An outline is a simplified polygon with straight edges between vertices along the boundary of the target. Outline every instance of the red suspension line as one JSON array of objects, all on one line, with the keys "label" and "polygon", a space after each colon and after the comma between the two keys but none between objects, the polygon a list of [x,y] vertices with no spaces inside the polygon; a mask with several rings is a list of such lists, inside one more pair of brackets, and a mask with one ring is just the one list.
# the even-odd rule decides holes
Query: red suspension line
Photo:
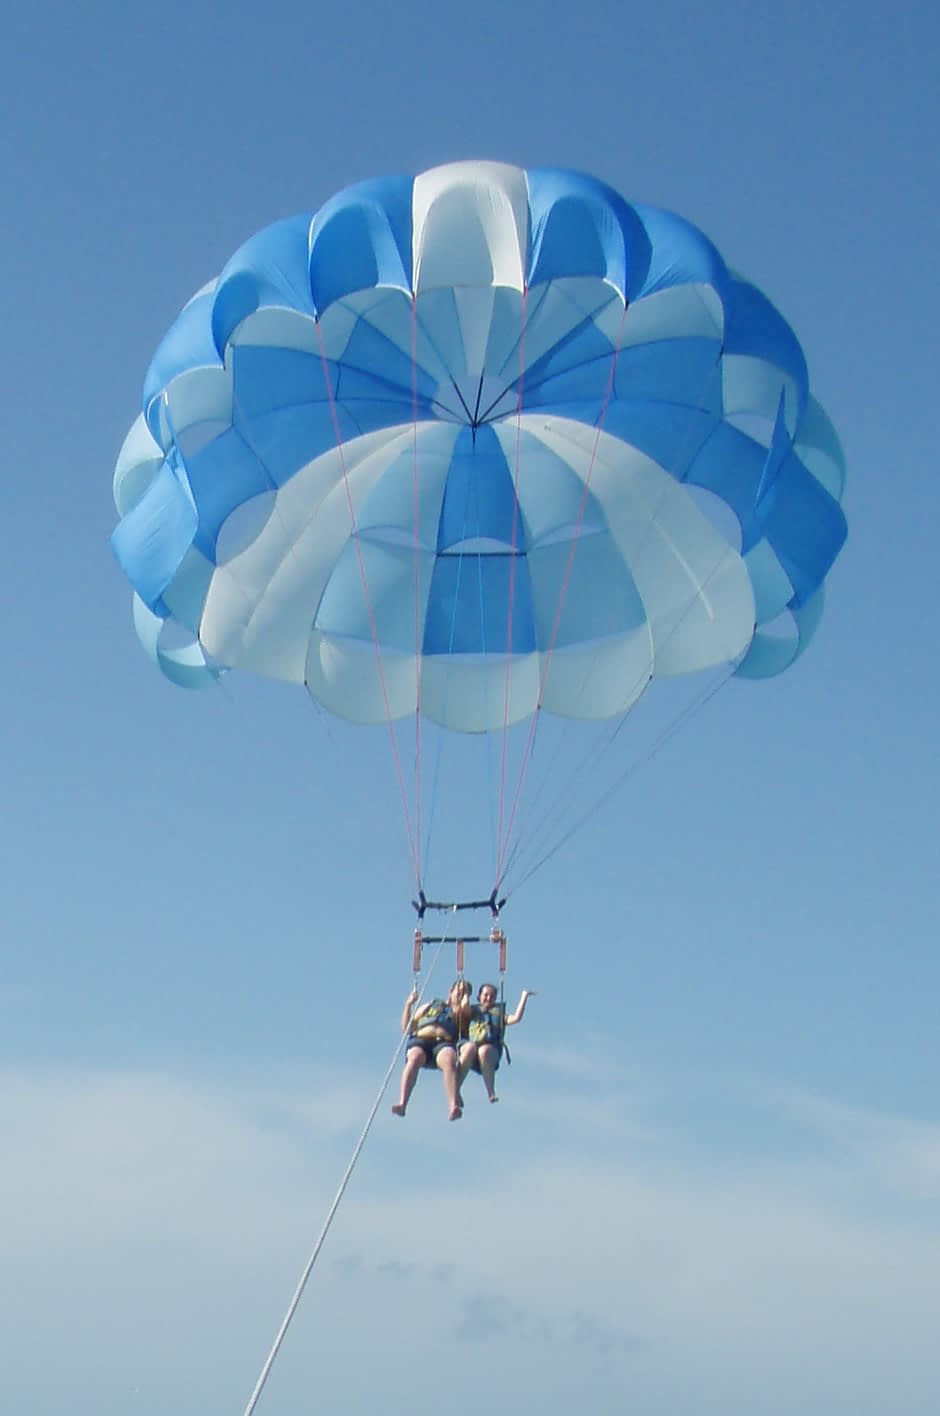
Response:
[{"label": "red suspension line", "polygon": [[525,369],[525,343],[527,316],[528,285],[524,282],[521,293],[519,356],[519,369],[513,485],[513,506],[507,613],[504,689],[504,707],[501,758],[498,797],[498,810],[496,876],[497,884],[501,874],[503,850],[503,829],[508,748],[508,734],[510,710],[513,617],[514,613],[516,555],[519,517],[519,484],[521,461],[521,421],[524,399]]},{"label": "red suspension line", "polygon": [[414,850],[418,889],[422,887],[422,797],[421,746],[421,651],[422,647],[420,589],[420,474],[418,453],[417,300],[417,292],[413,292],[411,303],[412,416],[414,575],[415,669],[415,844]]},{"label": "red suspension line", "polygon": [[369,589],[344,450],[344,446],[320,321],[317,316],[316,327],[323,373],[341,468],[349,513],[352,536],[356,549],[360,578],[372,636],[376,664],[382,695],[407,834],[419,889],[421,884],[419,861],[408,803],[400,755],[390,706],[374,607]]},{"label": "red suspension line", "polygon": [[598,417],[589,465],[579,505],[577,518],[556,607],[551,633],[540,678],[538,697],[522,759],[505,836],[500,835],[496,889],[501,884],[502,868],[511,835],[532,750],[547,679],[560,626],[561,616],[570,584],[576,550],[586,510],[591,482],[606,414],[614,389],[617,364],[628,306],[625,300],[611,359],[611,363],[604,397]]}]

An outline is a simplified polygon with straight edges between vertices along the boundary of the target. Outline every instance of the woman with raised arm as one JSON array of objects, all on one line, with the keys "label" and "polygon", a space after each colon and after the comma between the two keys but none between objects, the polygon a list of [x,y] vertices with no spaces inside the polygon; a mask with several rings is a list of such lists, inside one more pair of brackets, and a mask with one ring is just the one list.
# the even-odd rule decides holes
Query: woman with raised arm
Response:
[{"label": "woman with raised arm", "polygon": [[535,996],[535,990],[523,989],[515,1012],[507,1015],[503,1004],[497,1001],[497,989],[491,982],[480,986],[477,1002],[470,1007],[466,1033],[467,1041],[461,1046],[458,1076],[458,1089],[469,1071],[476,1071],[481,1075],[490,1102],[495,1104],[499,1099],[495,1092],[495,1074],[498,1069],[504,1047],[504,1028],[522,1021],[529,997]]}]

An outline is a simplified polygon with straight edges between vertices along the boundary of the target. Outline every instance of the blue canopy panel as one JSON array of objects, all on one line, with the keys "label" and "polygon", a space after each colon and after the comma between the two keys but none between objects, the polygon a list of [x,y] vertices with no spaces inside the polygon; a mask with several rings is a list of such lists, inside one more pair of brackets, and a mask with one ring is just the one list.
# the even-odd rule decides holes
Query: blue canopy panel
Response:
[{"label": "blue canopy panel", "polygon": [[199,520],[191,542],[208,559],[215,560],[216,539],[223,524],[237,507],[271,489],[273,484],[267,469],[237,431],[230,429],[187,459],[186,470],[191,496],[198,510]]},{"label": "blue canopy panel", "polygon": [[[695,481],[693,470],[708,441],[720,426],[720,401],[705,393],[701,406],[686,407],[672,402],[653,399],[639,401],[619,397],[609,404],[602,423],[606,431],[643,452],[681,481]],[[601,409],[559,407],[558,412],[594,424],[600,416]],[[720,475],[724,468],[720,463],[715,472]],[[716,391],[712,382],[711,391]]]},{"label": "blue canopy panel", "polygon": [[220,360],[236,329],[252,313],[266,307],[285,307],[314,315],[314,305],[311,296],[308,268],[308,242],[311,220],[310,213],[301,213],[267,227],[248,240],[226,264],[217,282],[212,309],[212,338]]},{"label": "blue canopy panel", "polygon": [[192,369],[219,365],[221,361],[213,339],[211,323],[216,282],[212,282],[194,296],[186,305],[159,345],[145,377],[143,395],[143,411],[152,435],[160,442],[159,405],[165,391],[177,376]]},{"label": "blue canopy panel", "polygon": [[386,286],[412,292],[412,201],[413,177],[390,177],[353,185],[327,202],[314,218],[310,241],[309,286],[315,308],[321,312],[345,296],[358,291]]},{"label": "blue canopy panel", "polygon": [[[232,351],[233,389],[233,420],[247,441],[263,456],[273,481],[281,484],[308,462],[341,441],[380,428],[394,427],[412,418],[413,401],[409,390],[407,398],[387,378],[298,350],[241,345]],[[266,430],[273,431],[261,447]]]},{"label": "blue canopy panel", "polygon": [[185,472],[172,454],[164,463],[141,498],[124,517],[112,534],[111,543],[118,562],[142,602],[151,610],[158,613],[163,608],[162,597],[193,543],[198,525],[196,508],[186,482]]},{"label": "blue canopy panel", "polygon": [[504,552],[481,551],[474,555],[461,553],[439,555],[435,563],[424,624],[422,651],[427,656],[477,654],[496,655],[532,653],[536,646],[532,585],[526,555]]},{"label": "blue canopy panel", "polygon": [[415,413],[426,416],[436,386],[426,374],[416,368],[410,349],[406,351],[398,347],[384,334],[364,319],[358,319],[338,364],[338,376],[333,387],[333,397],[344,400],[364,395],[367,391],[374,397],[381,395],[394,404],[395,421],[409,421]]},{"label": "blue canopy panel", "polygon": [[560,277],[596,276],[611,284],[627,302],[632,300],[645,285],[651,258],[650,241],[638,215],[613,189],[586,175],[561,169],[535,169],[528,173],[531,243],[527,283],[531,288]]},{"label": "blue canopy panel", "polygon": [[847,523],[841,507],[795,455],[791,452],[783,461],[771,487],[762,500],[760,513],[763,535],[776,554],[794,589],[793,606],[805,605],[822,585],[846,539]]},{"label": "blue canopy panel", "polygon": [[767,449],[730,424],[721,421],[712,424],[704,440],[691,458],[685,476],[686,481],[712,492],[726,502],[744,529],[754,517],[758,491],[767,455]]},{"label": "blue canopy panel", "polygon": [[633,209],[645,232],[650,250],[650,258],[643,285],[633,298],[647,298],[651,295],[678,286],[691,286],[713,288],[722,304],[726,304],[731,277],[718,251],[699,229],[675,213],[638,203]]},{"label": "blue canopy panel", "polygon": [[557,402],[584,399],[604,400],[609,394],[614,348],[612,340],[592,319],[584,319],[580,325],[557,343],[540,358],[527,365],[525,377],[525,404],[527,408],[552,405]]},{"label": "blue canopy panel", "polygon": [[[723,355],[728,367],[734,369],[737,359],[746,359],[781,372],[793,388],[794,406],[788,410],[788,424],[792,429],[803,416],[809,391],[808,369],[803,351],[790,326],[761,291],[745,281],[735,279],[731,284],[725,301],[726,319]],[[773,408],[767,410],[768,416],[775,417],[778,399],[774,397]]]},{"label": "blue canopy panel", "polygon": [[502,553],[524,550],[524,531],[518,514],[516,493],[511,472],[501,444],[492,428],[482,427],[476,430],[460,428],[455,444],[444,493],[437,539],[437,552],[442,554],[460,547],[462,543],[488,541],[498,543]]}]

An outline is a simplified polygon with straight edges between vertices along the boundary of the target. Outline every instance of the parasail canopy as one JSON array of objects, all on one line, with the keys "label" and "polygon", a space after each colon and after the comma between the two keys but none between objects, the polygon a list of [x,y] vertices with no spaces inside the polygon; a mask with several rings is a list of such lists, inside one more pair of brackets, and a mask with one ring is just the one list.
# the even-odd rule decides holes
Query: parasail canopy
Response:
[{"label": "parasail canopy", "polygon": [[417,175],[365,182],[253,236],[185,307],[159,347],[145,379],[143,410],[123,446],[114,478],[116,555],[135,591],[135,621],[145,646],[169,678],[195,685],[233,667],[301,684],[330,711],[363,723],[416,713],[466,733],[501,728],[541,709],[574,719],[621,716],[652,680],[728,663],[749,677],[778,673],[802,652],[818,622],[824,580],[845,538],[843,455],[830,422],[810,393],[806,363],[796,336],[765,295],[729,270],[706,236],[675,214],[627,202],[599,180],[566,171],[464,161]]}]

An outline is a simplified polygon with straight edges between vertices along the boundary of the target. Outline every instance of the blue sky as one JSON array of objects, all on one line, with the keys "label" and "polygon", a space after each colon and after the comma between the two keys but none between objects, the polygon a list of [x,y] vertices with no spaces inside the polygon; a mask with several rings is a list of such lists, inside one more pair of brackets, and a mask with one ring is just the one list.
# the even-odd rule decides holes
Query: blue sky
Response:
[{"label": "blue sky", "polygon": [[423,1082],[404,1126],[382,1112],[258,1411],[411,1409],[415,1381],[486,1385],[547,1416],[581,1405],[680,1416],[927,1414],[940,1380],[933,1319],[940,1301],[940,1120],[937,1113],[937,638],[936,185],[933,176],[940,22],[932,5],[631,4],[338,6],[60,4],[10,5],[0,65],[4,184],[4,624],[1,1009],[0,1348],[10,1409],[50,1416],[80,1404],[105,1416],[242,1411],[391,1054],[410,967],[411,875],[389,754],[324,721],[300,693],[232,677],[222,692],[189,696],[161,681],[135,643],[127,588],[110,554],[111,475],[153,348],[181,305],[252,231],[362,178],[470,156],[586,169],[635,199],[681,211],[780,305],[802,338],[815,391],[839,428],[849,461],[849,543],[831,578],[827,614],[811,652],[781,680],[721,691],[506,909],[511,991],[537,987],[497,1108],[470,1104],[461,1127],[447,1127],[437,1086]]}]

